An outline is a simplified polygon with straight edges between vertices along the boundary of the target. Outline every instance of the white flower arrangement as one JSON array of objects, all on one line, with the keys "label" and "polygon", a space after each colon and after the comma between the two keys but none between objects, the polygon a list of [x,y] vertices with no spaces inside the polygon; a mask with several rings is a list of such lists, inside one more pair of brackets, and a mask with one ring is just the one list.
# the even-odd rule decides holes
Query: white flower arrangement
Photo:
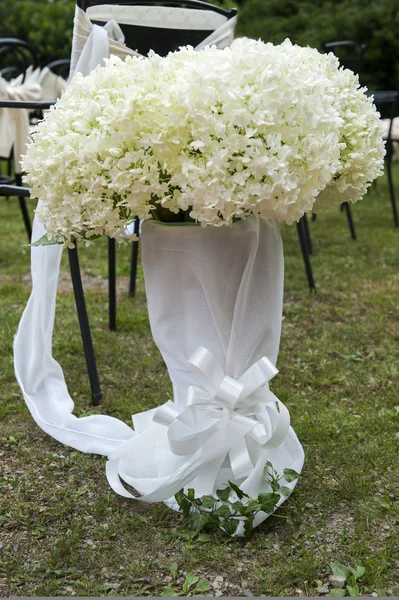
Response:
[{"label": "white flower arrangement", "polygon": [[37,213],[49,235],[68,246],[83,238],[87,241],[104,234],[126,241],[126,227],[135,217],[173,221],[192,220],[204,225],[221,226],[251,215],[293,223],[309,210],[326,209],[345,201],[354,202],[363,196],[371,182],[382,173],[385,151],[379,114],[352,72],[339,67],[338,59],[331,54],[324,55],[313,49],[296,46],[287,40],[279,46],[243,38],[222,50],[212,46],[198,52],[188,46],[163,58],[153,53],[146,57],[128,57],[125,62],[114,56],[86,77],[76,76],[62,97],[38,126],[22,164],[32,196],[42,200]]}]

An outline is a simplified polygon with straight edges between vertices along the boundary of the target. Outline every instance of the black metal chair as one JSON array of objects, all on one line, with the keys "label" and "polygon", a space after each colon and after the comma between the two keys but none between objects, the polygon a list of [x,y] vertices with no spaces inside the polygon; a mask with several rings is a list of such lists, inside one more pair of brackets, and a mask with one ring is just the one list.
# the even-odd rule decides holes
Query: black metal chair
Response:
[{"label": "black metal chair", "polygon": [[368,45],[350,40],[345,40],[343,41],[337,41],[325,43],[323,46],[323,50],[333,52],[339,59],[342,66],[353,71],[355,74],[360,75],[363,67],[363,60]]},{"label": "black metal chair", "polygon": [[[74,249],[68,249],[70,268],[73,285],[74,293],[81,333],[85,356],[87,365],[92,397],[92,404],[96,405],[100,404],[102,397],[92,340],[87,313],[80,271],[78,253],[76,244]],[[33,102],[11,101],[0,101],[0,108],[8,108],[30,110],[44,110],[49,108],[55,102]],[[13,185],[0,183],[0,196],[26,198],[30,196],[29,189],[20,185]]]},{"label": "black metal chair", "polygon": [[[351,70],[356,74],[360,76],[363,66],[363,60],[368,45],[351,40],[343,40],[324,43],[322,47],[327,52],[333,52],[339,59],[340,63],[343,67]],[[350,204],[347,202],[343,202],[340,209],[346,213],[347,220],[351,237],[353,240],[357,239],[355,227]],[[316,215],[313,215],[312,221],[316,219]]]},{"label": "black metal chair", "polygon": [[[213,33],[213,30],[175,29],[135,25],[120,23],[125,39],[126,45],[144,55],[153,50],[160,55],[165,56],[168,52],[176,50],[181,46],[186,45],[196,46]],[[110,238],[108,242],[109,312],[109,329],[116,331],[116,255],[115,240]],[[226,9],[198,0],[161,0],[156,2],[157,6],[189,8],[212,11],[229,19],[237,15],[237,9]],[[104,5],[119,6],[151,6],[156,3],[151,0],[78,0],[77,5],[86,12],[92,7]],[[131,268],[129,286],[129,296],[135,296],[137,271],[139,242],[137,241],[132,244]],[[136,218],[134,228],[137,235],[139,231],[139,220]],[[92,21],[97,24],[103,25],[105,21]]]},{"label": "black metal chair", "polygon": [[397,116],[399,107],[399,91],[368,91],[367,94],[374,97],[374,102],[378,110],[382,115],[387,117],[390,121],[388,133],[384,138],[386,141],[386,155],[385,159],[387,170],[387,174],[390,197],[395,228],[399,227],[399,221],[394,188],[392,173],[393,147],[394,142],[399,143],[399,138],[392,136],[393,119]]},{"label": "black metal chair", "polygon": [[[22,84],[24,80],[28,67],[36,68],[37,64],[36,52],[30,44],[18,38],[0,38],[0,75],[3,79],[10,80],[22,75]],[[0,157],[0,161],[7,163],[7,175],[0,174],[0,184],[10,184],[22,185],[21,174],[13,172],[12,162],[13,162],[12,150],[9,156]],[[18,199],[22,217],[29,240],[31,236],[31,225],[28,210],[24,196],[19,196]]]}]

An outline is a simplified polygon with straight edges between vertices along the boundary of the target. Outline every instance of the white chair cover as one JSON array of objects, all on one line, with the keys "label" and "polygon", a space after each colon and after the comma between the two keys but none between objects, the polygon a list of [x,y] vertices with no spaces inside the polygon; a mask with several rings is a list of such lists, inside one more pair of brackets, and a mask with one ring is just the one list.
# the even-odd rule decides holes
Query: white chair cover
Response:
[{"label": "white chair cover", "polygon": [[[56,302],[57,286],[62,249],[58,246],[31,248],[32,293],[21,319],[14,341],[14,357],[15,373],[26,403],[34,419],[40,428],[59,441],[81,451],[95,453],[108,456],[120,443],[132,437],[135,433],[129,426],[115,418],[104,415],[95,415],[79,418],[73,415],[74,403],[68,392],[61,367],[52,356],[52,340]],[[104,28],[97,25],[93,25],[85,12],[77,7],[75,15],[71,67],[72,76],[78,72],[86,75],[112,53],[122,57],[134,53],[124,46],[120,29],[116,22],[109,23]],[[207,40],[210,45],[217,39],[224,46],[232,42],[236,20],[234,17],[219,27]],[[37,240],[45,234],[45,229],[42,223],[35,217],[33,225],[32,239]],[[131,7],[125,6],[126,15]],[[159,6],[152,9],[159,10]]]},{"label": "white chair cover", "polygon": [[[15,173],[21,173],[20,163],[21,157],[26,152],[26,146],[29,136],[29,111],[21,109],[0,108],[0,157],[9,157],[13,145],[14,149]],[[24,75],[22,74],[10,82],[7,81],[0,76],[0,100],[25,101],[39,101],[41,98],[41,86],[39,81],[40,73],[39,68],[33,71],[30,67],[26,73],[24,81],[23,82]]]}]

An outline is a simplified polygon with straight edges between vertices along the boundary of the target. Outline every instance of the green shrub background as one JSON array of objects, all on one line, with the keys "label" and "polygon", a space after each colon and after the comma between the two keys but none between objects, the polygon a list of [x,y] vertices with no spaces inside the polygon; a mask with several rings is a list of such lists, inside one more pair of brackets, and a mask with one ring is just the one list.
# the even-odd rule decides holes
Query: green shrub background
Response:
[{"label": "green shrub background", "polygon": [[[218,0],[214,2],[224,6],[235,6],[239,7],[238,35],[244,35],[280,44],[286,37],[301,45],[309,45],[320,49],[325,42],[348,39],[367,44],[367,49],[361,81],[371,89],[399,89],[399,0],[235,0]],[[0,24],[0,37],[17,37],[29,41],[36,49],[41,66],[54,59],[69,57],[75,0],[2,0],[2,18]]]}]

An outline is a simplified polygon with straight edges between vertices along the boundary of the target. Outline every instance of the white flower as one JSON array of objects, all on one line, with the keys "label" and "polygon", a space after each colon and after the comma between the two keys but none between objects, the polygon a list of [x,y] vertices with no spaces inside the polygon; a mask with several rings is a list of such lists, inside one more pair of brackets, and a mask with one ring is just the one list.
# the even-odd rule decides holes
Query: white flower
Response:
[{"label": "white flower", "polygon": [[198,52],[188,47],[162,58],[151,52],[148,58],[128,57],[125,62],[112,56],[104,68],[98,68],[87,77],[77,76],[57,104],[40,124],[23,162],[27,183],[32,187],[32,196],[43,199],[38,214],[50,235],[57,236],[68,246],[73,240],[106,234],[123,242],[125,226],[137,216],[146,219],[153,218],[154,207],[161,206],[175,214],[184,211],[203,225],[226,225],[250,215],[292,223],[312,208],[327,207],[346,200],[355,201],[363,195],[371,181],[382,172],[384,150],[378,113],[352,73],[341,68],[333,55],[323,55],[312,49],[295,46],[288,40],[279,46],[247,39],[236,39],[229,48],[208,47]]}]

